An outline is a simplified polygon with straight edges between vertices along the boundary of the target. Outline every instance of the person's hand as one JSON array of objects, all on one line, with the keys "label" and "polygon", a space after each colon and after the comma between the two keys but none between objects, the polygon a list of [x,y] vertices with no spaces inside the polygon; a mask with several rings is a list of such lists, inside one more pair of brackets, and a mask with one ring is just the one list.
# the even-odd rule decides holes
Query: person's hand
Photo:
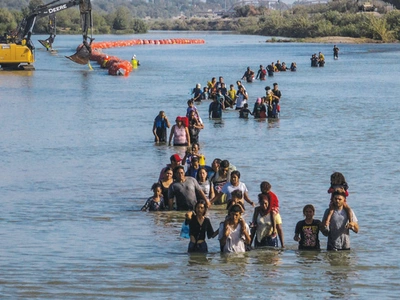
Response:
[{"label": "person's hand", "polygon": [[193,211],[190,211],[185,214],[186,219],[190,220],[191,219],[193,215]]},{"label": "person's hand", "polygon": [[295,234],[294,239],[295,241],[299,242],[301,240],[300,236],[296,235]]},{"label": "person's hand", "polygon": [[354,229],[356,225],[356,223],[354,222],[349,222],[346,226],[346,228],[354,231]]}]

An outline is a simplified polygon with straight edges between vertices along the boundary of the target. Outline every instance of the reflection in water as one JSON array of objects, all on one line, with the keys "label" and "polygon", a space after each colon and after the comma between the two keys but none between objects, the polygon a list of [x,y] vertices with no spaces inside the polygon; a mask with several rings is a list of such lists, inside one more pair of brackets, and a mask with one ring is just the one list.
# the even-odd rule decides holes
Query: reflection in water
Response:
[{"label": "reflection in water", "polygon": [[319,251],[296,251],[297,259],[298,257],[297,263],[298,263],[306,267],[312,267],[313,264],[318,263],[318,265],[321,261],[322,260],[320,256],[321,252]]},{"label": "reflection in water", "polygon": [[326,253],[325,257],[324,257],[331,267],[326,270],[326,274],[328,278],[327,284],[329,284],[327,292],[329,292],[333,296],[343,298],[347,298],[350,296],[354,296],[354,292],[352,292],[352,276],[353,278],[356,272],[352,269],[356,266],[357,262],[354,257],[355,253],[351,253],[350,251],[341,251],[335,252],[331,251]]}]

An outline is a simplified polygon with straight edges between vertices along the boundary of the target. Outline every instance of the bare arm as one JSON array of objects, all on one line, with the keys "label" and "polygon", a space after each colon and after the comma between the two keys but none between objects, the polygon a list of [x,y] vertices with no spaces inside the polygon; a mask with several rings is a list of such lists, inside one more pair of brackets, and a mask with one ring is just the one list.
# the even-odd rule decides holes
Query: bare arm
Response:
[{"label": "bare arm", "polygon": [[251,237],[247,229],[246,223],[245,223],[244,219],[241,219],[240,223],[241,225],[241,232],[245,237],[245,242],[246,244],[250,244],[251,242]]},{"label": "bare arm", "polygon": [[171,141],[173,137],[175,128],[175,125],[173,125],[171,129],[169,139],[169,143],[167,144],[171,145]]},{"label": "bare arm", "polygon": [[247,192],[246,193],[245,191],[244,196],[245,201],[252,205],[254,207],[255,207],[255,203],[252,201],[250,199]]},{"label": "bare arm", "polygon": [[174,198],[170,198],[168,201],[168,204],[169,210],[172,210],[174,201]]},{"label": "bare arm", "polygon": [[191,142],[190,141],[190,137],[189,132],[187,127],[185,127],[185,131],[187,140],[188,142],[188,146],[190,146]]},{"label": "bare arm", "polygon": [[[215,195],[213,186],[210,182],[210,186],[209,199],[212,200],[213,199]],[[211,200],[210,203],[211,205]]]},{"label": "bare arm", "polygon": [[167,118],[166,116],[164,119],[166,123],[167,128],[170,128],[170,123],[168,119]]},{"label": "bare arm", "polygon": [[276,226],[280,242],[281,242],[281,247],[284,248],[285,248],[284,241],[284,236],[282,226],[281,224],[277,224]]},{"label": "bare arm", "polygon": [[212,198],[210,202],[212,203],[210,204],[212,204],[217,201],[222,197],[223,193],[221,192],[217,192],[217,194]]}]

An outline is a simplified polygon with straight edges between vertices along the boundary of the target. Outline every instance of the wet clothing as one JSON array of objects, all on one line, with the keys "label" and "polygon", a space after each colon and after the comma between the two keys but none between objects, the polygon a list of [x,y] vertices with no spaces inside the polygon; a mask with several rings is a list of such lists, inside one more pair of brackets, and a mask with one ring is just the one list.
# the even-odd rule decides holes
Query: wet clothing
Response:
[{"label": "wet clothing", "polygon": [[186,128],[183,124],[180,128],[176,125],[174,125],[173,128],[174,132],[173,141],[174,146],[186,146],[188,145],[188,141],[186,135]]},{"label": "wet clothing", "polygon": [[175,197],[176,201],[176,208],[178,211],[183,210],[193,210],[197,201],[196,192],[201,190],[197,180],[191,177],[186,177],[184,182],[174,182],[169,186],[168,200]]},{"label": "wet clothing", "polygon": [[295,233],[296,234],[300,235],[300,239],[298,249],[301,250],[320,250],[320,243],[318,235],[319,235],[319,227],[321,223],[320,219],[319,221],[314,219],[311,224],[307,224],[305,220],[300,221],[296,224]]},{"label": "wet clothing", "polygon": [[151,198],[148,198],[144,205],[141,209],[142,210],[157,211],[166,209],[165,208],[164,199],[165,198],[161,197],[159,202],[154,201],[154,197],[149,197]]},{"label": "wet clothing", "polygon": [[218,98],[217,100],[214,101],[210,103],[209,108],[209,116],[214,119],[220,119],[222,116],[222,107],[221,103]]},{"label": "wet clothing", "polygon": [[209,199],[210,191],[214,188],[212,183],[211,181],[207,179],[205,182],[199,183],[200,186],[202,190],[206,196],[208,200],[210,200],[212,199]]},{"label": "wet clothing", "polygon": [[251,111],[247,108],[242,108],[241,110],[240,108],[239,114],[239,118],[243,118],[248,119],[249,114],[251,114]]},{"label": "wet clothing", "polygon": [[[233,229],[227,238],[225,245],[221,245],[221,252],[228,253],[242,253],[246,251],[245,237],[241,232],[241,224],[239,223],[234,231]],[[223,221],[220,225],[219,230],[219,234],[218,239],[221,240],[224,234],[224,225]],[[246,226],[245,230],[250,234],[250,230],[248,225],[246,224],[244,225]]]},{"label": "wet clothing", "polygon": [[211,223],[209,218],[205,217],[203,223],[200,225],[196,216],[193,214],[192,218],[190,220],[186,220],[185,223],[189,225],[190,231],[189,231],[191,236],[193,236],[196,240],[197,241],[206,239],[206,233],[208,239],[212,238],[214,231]]},{"label": "wet clothing", "polygon": [[[272,213],[268,213],[265,215],[261,214],[260,206],[255,208],[253,218],[253,222],[256,226],[255,239],[255,246],[273,246],[277,248],[278,244],[276,236],[273,236],[273,217]],[[280,214],[275,214],[274,223],[281,226],[282,222]]]},{"label": "wet clothing", "polygon": [[160,142],[166,142],[167,140],[167,130],[168,126],[166,120],[158,115],[157,116],[154,121],[154,125],[156,130],[156,133],[158,137]]},{"label": "wet clothing", "polygon": [[[345,210],[345,209],[338,210],[336,209],[333,214],[329,225],[328,234],[327,250],[350,250],[350,238],[349,229],[346,228],[347,222],[348,224],[349,219]],[[352,218],[353,222],[357,222],[357,218],[352,210]],[[323,220],[327,220],[326,219],[329,213],[329,208],[325,212]]]}]

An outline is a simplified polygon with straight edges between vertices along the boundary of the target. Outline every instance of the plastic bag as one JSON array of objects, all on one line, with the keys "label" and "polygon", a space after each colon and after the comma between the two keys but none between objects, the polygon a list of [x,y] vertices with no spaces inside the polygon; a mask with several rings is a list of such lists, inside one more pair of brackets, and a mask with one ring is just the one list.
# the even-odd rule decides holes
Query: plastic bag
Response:
[{"label": "plastic bag", "polygon": [[188,239],[190,238],[189,229],[189,225],[184,221],[183,221],[180,234],[180,237]]}]

